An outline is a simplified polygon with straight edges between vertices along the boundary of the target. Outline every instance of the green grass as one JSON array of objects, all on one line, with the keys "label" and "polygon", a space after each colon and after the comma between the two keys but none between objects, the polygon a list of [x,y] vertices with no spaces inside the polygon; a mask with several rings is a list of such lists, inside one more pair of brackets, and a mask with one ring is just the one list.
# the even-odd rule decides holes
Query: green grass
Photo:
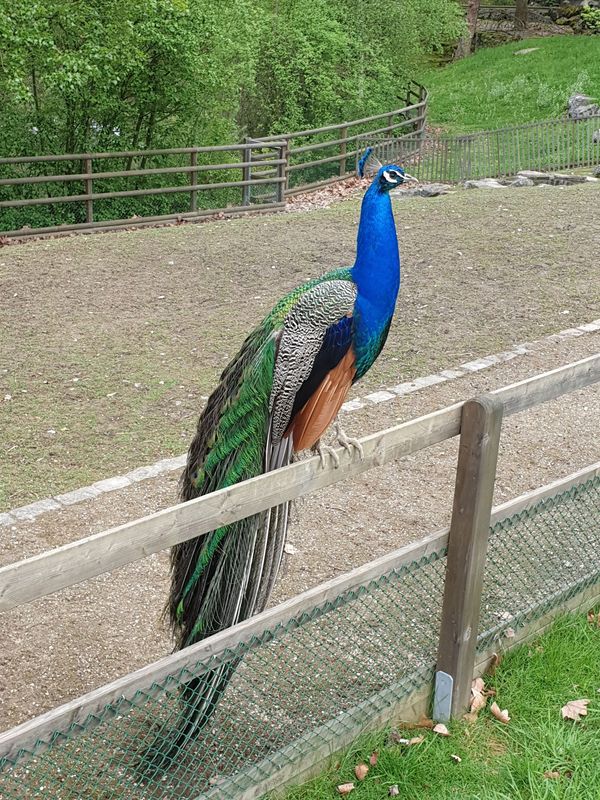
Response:
[{"label": "green grass", "polygon": [[[505,657],[493,678],[487,678],[487,686],[496,689],[499,707],[508,709],[512,721],[504,726],[485,709],[475,724],[469,725],[461,721],[450,725],[451,736],[446,739],[427,731],[423,743],[411,747],[387,746],[387,732],[365,736],[344,755],[338,768],[287,794],[286,800],[324,800],[338,797],[337,784],[355,782],[355,788],[350,795],[351,800],[381,800],[387,797],[389,785],[398,784],[400,800],[544,800],[563,798],[595,800],[600,796],[600,628],[591,625],[583,615],[560,618],[546,634],[534,642],[517,648]],[[560,709],[568,700],[590,698],[588,716],[577,722],[562,719]],[[379,751],[379,759],[362,782],[354,777],[354,765],[367,761],[373,751]],[[560,778],[544,778],[545,771],[559,772]],[[451,754],[461,756],[461,763],[454,763]],[[423,731],[408,732],[401,734],[408,738]]]},{"label": "green grass", "polygon": [[[561,116],[565,113],[568,97],[575,92],[585,93],[600,99],[600,36],[558,36],[517,41],[498,47],[481,49],[472,56],[444,67],[430,70],[419,77],[430,92],[429,123],[454,133],[488,129]],[[540,48],[526,55],[514,55],[515,51],[532,47]]]}]

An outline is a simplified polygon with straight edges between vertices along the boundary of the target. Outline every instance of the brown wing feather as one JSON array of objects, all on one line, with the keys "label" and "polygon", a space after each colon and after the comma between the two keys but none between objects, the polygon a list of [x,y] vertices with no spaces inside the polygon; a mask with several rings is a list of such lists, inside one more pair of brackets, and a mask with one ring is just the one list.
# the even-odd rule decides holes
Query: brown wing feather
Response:
[{"label": "brown wing feather", "polygon": [[293,434],[293,451],[298,451],[313,447],[318,441],[335,418],[346,398],[356,372],[354,354],[351,347],[341,360],[326,376],[311,397],[293,419],[288,428],[286,435]]}]

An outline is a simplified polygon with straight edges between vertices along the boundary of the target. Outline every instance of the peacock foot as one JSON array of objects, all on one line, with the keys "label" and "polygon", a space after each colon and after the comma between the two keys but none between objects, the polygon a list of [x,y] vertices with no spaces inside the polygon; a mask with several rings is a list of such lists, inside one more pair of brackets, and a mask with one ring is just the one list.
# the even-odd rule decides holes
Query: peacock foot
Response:
[{"label": "peacock foot", "polygon": [[312,450],[318,454],[320,458],[320,462],[321,468],[325,469],[325,456],[328,455],[330,456],[333,462],[334,468],[338,468],[340,464],[339,457],[333,448],[329,446],[324,444],[319,440]]},{"label": "peacock foot", "polygon": [[336,440],[344,450],[345,448],[352,459],[352,448],[358,452],[361,461],[364,457],[364,451],[362,445],[359,440],[353,437],[348,437],[342,428],[339,422],[336,421],[335,426],[335,432]]}]

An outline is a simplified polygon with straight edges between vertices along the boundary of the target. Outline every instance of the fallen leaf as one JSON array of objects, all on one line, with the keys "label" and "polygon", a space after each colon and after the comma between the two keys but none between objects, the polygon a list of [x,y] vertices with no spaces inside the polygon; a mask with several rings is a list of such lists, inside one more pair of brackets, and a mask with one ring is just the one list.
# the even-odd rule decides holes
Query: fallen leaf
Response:
[{"label": "fallen leaf", "polygon": [[578,700],[569,701],[566,705],[561,708],[561,714],[564,719],[570,719],[574,721],[579,721],[581,717],[587,715],[587,706],[591,700],[585,699],[580,699]]},{"label": "fallen leaf", "polygon": [[600,612],[596,613],[592,610],[590,610],[587,615],[587,619],[589,623],[596,626],[600,628]]},{"label": "fallen leaf", "polygon": [[473,680],[471,689],[473,693],[483,693],[485,689],[485,684],[482,678],[478,677]]},{"label": "fallen leaf", "polygon": [[339,794],[344,796],[349,794],[355,788],[353,783],[346,783],[337,786],[337,790]]},{"label": "fallen leaf", "polygon": [[408,743],[409,746],[415,745],[419,744],[424,741],[425,737],[424,735],[419,735],[421,736],[414,737],[409,740]]},{"label": "fallen leaf", "polygon": [[[469,724],[474,724],[478,719],[478,712],[468,712],[463,715],[463,720]],[[470,735],[469,731],[465,729],[465,735]]]},{"label": "fallen leaf", "polygon": [[472,691],[472,695],[470,709],[471,712],[477,714],[481,709],[485,708],[487,701],[485,696],[480,692]]},{"label": "fallen leaf", "polygon": [[434,732],[442,736],[450,736],[450,734],[447,728],[444,724],[440,723],[438,723],[438,724],[434,726],[433,731]]},{"label": "fallen leaf", "polygon": [[503,635],[507,638],[514,638],[515,636],[515,632],[513,628],[509,627],[509,629],[508,627]]},{"label": "fallen leaf", "polygon": [[363,780],[366,776],[370,768],[364,763],[359,763],[361,764],[356,765],[354,770],[357,780]]},{"label": "fallen leaf", "polygon": [[388,790],[388,796],[392,797],[396,797],[399,796],[399,789],[398,785],[391,785]]},{"label": "fallen leaf", "polygon": [[501,722],[507,725],[510,720],[510,718],[507,710],[501,710],[497,703],[495,702],[490,706],[490,710],[493,716]]},{"label": "fallen leaf", "polygon": [[375,766],[377,764],[379,752],[378,751],[374,751],[371,755],[369,759],[369,763],[371,766]]},{"label": "fallen leaf", "polygon": [[557,771],[552,771],[548,770],[544,772],[544,777],[550,779],[558,779],[561,777],[559,772]]},{"label": "fallen leaf", "polygon": [[496,653],[494,653],[487,667],[486,672],[487,675],[493,676],[501,661],[501,656]]},{"label": "fallen leaf", "polygon": [[456,763],[461,763],[462,759],[461,757],[455,754],[451,754],[450,757]]}]

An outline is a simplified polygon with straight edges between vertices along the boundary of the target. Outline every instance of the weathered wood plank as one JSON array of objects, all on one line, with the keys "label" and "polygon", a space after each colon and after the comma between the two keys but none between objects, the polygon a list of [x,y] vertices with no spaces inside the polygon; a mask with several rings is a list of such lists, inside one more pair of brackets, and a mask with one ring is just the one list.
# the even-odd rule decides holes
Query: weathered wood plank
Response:
[{"label": "weathered wood plank", "polygon": [[[339,469],[321,469],[319,459],[315,457],[188,502],[77,541],[0,569],[0,611],[6,610],[111,570],[228,523],[351,477],[459,434],[462,402],[361,439],[366,457],[361,461],[351,461],[344,450],[338,449],[341,462]],[[600,380],[600,354],[493,392],[505,404],[505,415],[511,414]]]},{"label": "weathered wood plank", "polygon": [[361,473],[458,434],[459,430],[461,404],[453,406],[363,438],[364,458],[352,460],[342,448],[337,451],[341,462],[339,468],[322,469],[317,456],[143,518],[68,544],[61,547],[0,569],[0,610],[4,611],[115,568],[221,526]]},{"label": "weathered wood plank", "polygon": [[486,395],[464,403],[453,508],[448,544],[447,564],[437,664],[437,670],[453,678],[451,701],[445,711],[441,709],[437,716],[444,721],[467,710],[472,678],[484,572],[503,409],[502,401],[491,395]]}]

